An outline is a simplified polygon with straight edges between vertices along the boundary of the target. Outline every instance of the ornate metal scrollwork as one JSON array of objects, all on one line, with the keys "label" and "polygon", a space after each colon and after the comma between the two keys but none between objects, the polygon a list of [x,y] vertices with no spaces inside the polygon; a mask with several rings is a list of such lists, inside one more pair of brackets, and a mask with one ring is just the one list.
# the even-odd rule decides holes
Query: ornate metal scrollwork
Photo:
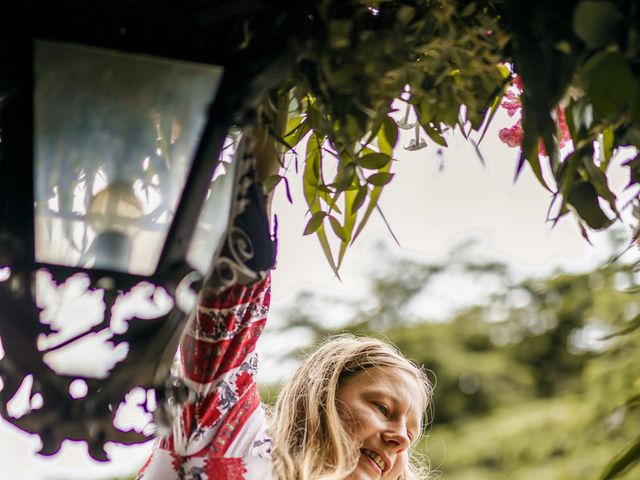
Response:
[{"label": "ornate metal scrollwork", "polygon": [[[6,420],[23,430],[40,436],[42,442],[41,455],[52,455],[59,451],[64,439],[86,441],[90,456],[97,460],[107,460],[105,442],[133,444],[147,441],[157,429],[167,425],[175,405],[189,400],[190,392],[170,371],[176,349],[190,313],[180,308],[177,300],[172,302],[181,280],[192,282],[193,272],[185,271],[159,285],[144,284],[132,278],[123,290],[115,290],[107,278],[71,275],[42,268],[33,274],[14,270],[0,277],[0,309],[4,320],[0,321],[0,335],[5,355],[0,360],[0,413]],[[241,144],[234,160],[239,162],[236,174],[230,222],[222,247],[214,261],[205,288],[218,290],[234,282],[250,283],[262,277],[273,261],[273,253],[264,206],[264,196],[256,183],[252,157]],[[75,373],[55,365],[51,357],[80,346],[90,340],[107,346],[108,356],[121,355],[112,367],[100,373],[90,375],[77,369]],[[154,418],[152,428],[122,430],[115,419],[125,397],[134,388],[142,388],[147,393],[139,408]],[[76,296],[93,297],[96,320],[81,328],[78,318],[88,315],[86,311],[75,312],[77,318],[59,318],[69,312],[58,308],[65,302],[65,293],[72,290]],[[128,298],[137,295],[140,301],[156,307],[146,312],[122,313]],[[95,349],[72,354],[78,365],[91,363]],[[28,400],[21,413],[12,408],[12,401],[21,390]],[[43,301],[41,289],[47,288],[54,300]]]},{"label": "ornate metal scrollwork", "polygon": [[274,243],[271,238],[268,219],[265,212],[265,193],[256,180],[255,159],[251,153],[252,147],[246,138],[240,145],[236,154],[236,161],[240,162],[237,168],[237,180],[235,184],[234,197],[231,213],[232,222],[226,234],[221,253],[214,261],[207,282],[207,288],[219,290],[236,283],[250,284],[264,277],[275,261]]}]

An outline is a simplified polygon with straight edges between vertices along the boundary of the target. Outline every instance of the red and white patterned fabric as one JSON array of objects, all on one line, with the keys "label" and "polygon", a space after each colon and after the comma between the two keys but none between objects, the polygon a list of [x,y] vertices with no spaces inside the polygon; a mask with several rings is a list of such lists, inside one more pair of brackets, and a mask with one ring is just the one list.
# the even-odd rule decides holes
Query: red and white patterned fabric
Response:
[{"label": "red and white patterned fabric", "polygon": [[265,325],[270,299],[270,275],[251,286],[235,285],[217,294],[206,292],[202,295],[195,319],[181,343],[180,354],[182,373],[186,384],[196,392],[196,401],[180,408],[179,416],[170,434],[157,440],[152,454],[138,475],[137,480],[273,480],[270,451],[271,441],[268,435],[265,414],[260,401],[255,380],[257,366],[256,343]]}]

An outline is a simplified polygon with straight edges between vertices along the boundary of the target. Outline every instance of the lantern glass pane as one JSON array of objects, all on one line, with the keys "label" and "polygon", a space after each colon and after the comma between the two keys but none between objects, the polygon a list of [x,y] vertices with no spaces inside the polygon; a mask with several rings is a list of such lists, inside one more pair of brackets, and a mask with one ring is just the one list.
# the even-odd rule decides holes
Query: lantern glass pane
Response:
[{"label": "lantern glass pane", "polygon": [[155,271],[205,123],[207,109],[216,94],[223,70],[218,67],[53,42],[37,41],[35,48],[35,203],[36,261],[75,267],[97,268],[149,276]]},{"label": "lantern glass pane", "polygon": [[207,274],[218,248],[224,244],[221,240],[223,235],[228,232],[230,215],[232,208],[234,181],[237,175],[236,170],[241,162],[234,156],[239,153],[235,148],[237,139],[227,138],[219,163],[214,172],[207,195],[206,199],[201,209],[193,236],[187,252],[187,260],[190,265],[203,275]]}]

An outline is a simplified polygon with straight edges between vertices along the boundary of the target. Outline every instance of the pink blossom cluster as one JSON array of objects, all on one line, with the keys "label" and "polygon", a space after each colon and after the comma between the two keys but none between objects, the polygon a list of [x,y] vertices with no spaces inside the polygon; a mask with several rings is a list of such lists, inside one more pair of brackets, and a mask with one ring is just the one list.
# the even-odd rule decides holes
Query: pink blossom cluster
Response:
[{"label": "pink blossom cluster", "polygon": [[[505,110],[510,118],[519,113],[519,116],[515,124],[510,127],[501,129],[498,135],[501,141],[510,147],[520,147],[522,144],[524,133],[521,122],[522,112],[522,105],[520,99],[523,89],[522,79],[519,75],[515,75],[512,83],[504,96],[500,106]],[[562,149],[571,138],[568,126],[566,120],[564,108],[558,105],[555,110],[556,123],[560,133],[558,141],[559,147]],[[539,148],[540,155],[547,156],[547,152],[541,139],[540,141]]]}]

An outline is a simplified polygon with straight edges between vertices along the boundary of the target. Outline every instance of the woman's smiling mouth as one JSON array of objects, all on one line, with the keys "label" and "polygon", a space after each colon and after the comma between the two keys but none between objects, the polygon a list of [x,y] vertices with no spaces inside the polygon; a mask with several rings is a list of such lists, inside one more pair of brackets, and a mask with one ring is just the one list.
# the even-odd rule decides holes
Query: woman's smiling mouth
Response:
[{"label": "woman's smiling mouth", "polygon": [[382,472],[384,472],[386,466],[386,462],[382,459],[382,457],[375,452],[371,450],[366,448],[362,448],[361,450],[363,454],[364,454],[370,458],[371,458],[381,471]]}]

